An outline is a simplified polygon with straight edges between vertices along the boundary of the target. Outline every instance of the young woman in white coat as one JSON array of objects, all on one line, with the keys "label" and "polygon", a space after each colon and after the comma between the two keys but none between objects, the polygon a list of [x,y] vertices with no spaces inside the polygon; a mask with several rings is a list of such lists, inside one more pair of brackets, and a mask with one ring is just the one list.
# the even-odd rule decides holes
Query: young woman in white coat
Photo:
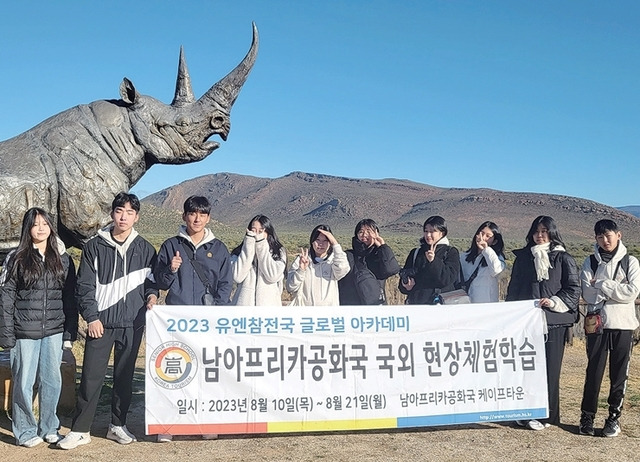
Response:
[{"label": "young woman in white coat", "polygon": [[486,221],[480,225],[471,242],[469,250],[460,254],[460,261],[463,278],[472,303],[487,303],[499,301],[499,287],[498,282],[499,276],[506,268],[504,253],[504,242],[498,226],[490,221]]},{"label": "young woman in white coat", "polygon": [[338,281],[346,275],[350,269],[346,253],[333,235],[329,226],[323,224],[315,227],[310,236],[310,249],[301,249],[301,254],[295,259],[288,273],[287,282],[287,289],[294,297],[291,306],[339,306],[339,298]]},{"label": "young woman in white coat", "polygon": [[242,244],[232,251],[231,259],[233,278],[237,285],[232,304],[242,306],[282,306],[281,298],[283,287],[283,283],[286,273],[286,251],[277,236],[274,228],[269,218],[263,215],[257,215],[251,219]]}]

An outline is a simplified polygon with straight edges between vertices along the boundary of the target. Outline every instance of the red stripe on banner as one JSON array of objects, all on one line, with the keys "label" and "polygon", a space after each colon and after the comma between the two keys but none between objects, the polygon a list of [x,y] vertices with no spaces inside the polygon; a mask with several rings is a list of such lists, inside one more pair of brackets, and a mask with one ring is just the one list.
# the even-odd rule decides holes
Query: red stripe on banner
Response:
[{"label": "red stripe on banner", "polygon": [[249,423],[223,424],[198,424],[154,425],[149,425],[147,430],[149,435],[158,434],[185,435],[220,434],[240,434],[267,433],[269,425],[265,422],[251,422]]}]

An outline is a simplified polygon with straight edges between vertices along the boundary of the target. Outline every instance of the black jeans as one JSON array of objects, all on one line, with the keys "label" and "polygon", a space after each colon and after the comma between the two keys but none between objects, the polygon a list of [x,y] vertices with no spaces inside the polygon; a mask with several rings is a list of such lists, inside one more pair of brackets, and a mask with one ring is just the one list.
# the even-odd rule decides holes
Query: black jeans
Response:
[{"label": "black jeans", "polygon": [[77,400],[76,411],[72,425],[72,431],[81,432],[89,432],[94,418],[108,366],[111,351],[114,346],[113,387],[111,403],[111,421],[113,425],[121,426],[126,424],[126,418],[131,402],[133,377],[135,369],[135,364],[142,338],[144,328],[105,328],[102,338],[93,338],[87,337],[84,355],[81,379]]}]

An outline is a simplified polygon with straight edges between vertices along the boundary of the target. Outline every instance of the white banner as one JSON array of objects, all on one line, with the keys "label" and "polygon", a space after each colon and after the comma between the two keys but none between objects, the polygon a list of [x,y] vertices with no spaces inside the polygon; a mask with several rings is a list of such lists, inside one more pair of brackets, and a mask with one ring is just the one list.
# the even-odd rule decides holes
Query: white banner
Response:
[{"label": "white banner", "polygon": [[548,417],[544,340],[545,320],[543,311],[534,307],[534,301],[447,306],[270,307],[156,306],[147,312],[145,400],[147,434],[269,433],[410,427],[532,419]]}]

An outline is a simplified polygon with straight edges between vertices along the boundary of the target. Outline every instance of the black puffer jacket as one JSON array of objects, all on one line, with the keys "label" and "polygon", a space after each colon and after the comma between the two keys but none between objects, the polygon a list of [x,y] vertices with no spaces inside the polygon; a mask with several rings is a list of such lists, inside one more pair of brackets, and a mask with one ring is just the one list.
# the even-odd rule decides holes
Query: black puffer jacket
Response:
[{"label": "black puffer jacket", "polygon": [[456,248],[448,245],[449,241],[445,236],[436,247],[434,260],[430,263],[426,258],[425,252],[431,247],[421,239],[421,247],[413,250],[408,255],[404,268],[413,268],[415,285],[409,292],[399,280],[399,291],[407,296],[407,304],[432,304],[436,293],[442,293],[454,290],[460,274],[459,252]]},{"label": "black puffer jacket", "polygon": [[[391,248],[385,244],[378,247],[374,246],[366,248],[364,244],[354,236],[352,240],[352,250],[346,251],[348,261],[351,269],[348,274],[338,281],[340,305],[386,304],[385,283],[386,279],[398,273],[400,269],[399,265]],[[372,281],[359,277],[357,272],[368,269],[375,277],[376,281]],[[379,301],[367,303],[360,294],[362,291],[373,292],[377,293],[372,298]],[[368,287],[358,287],[358,283]],[[380,297],[376,296],[379,292]]]},{"label": "black puffer jacket", "polygon": [[506,296],[506,301],[528,300],[557,297],[569,308],[568,312],[560,313],[544,307],[548,326],[566,326],[574,324],[577,320],[579,315],[578,306],[581,290],[577,265],[572,256],[565,251],[549,251],[549,259],[551,266],[548,280],[537,281],[533,255],[529,247],[512,251],[516,255]]},{"label": "black puffer jacket", "polygon": [[[17,339],[40,339],[63,332],[63,340],[75,341],[77,336],[78,322],[78,312],[74,293],[76,281],[76,274],[74,264],[69,255],[64,253],[61,258],[65,274],[64,286],[52,279],[50,275],[46,274],[29,289],[20,287],[13,278],[7,278],[0,290],[2,301],[2,314],[0,318],[0,345],[4,348],[12,348],[15,344]],[[5,262],[5,266],[9,268],[11,253]]]}]

